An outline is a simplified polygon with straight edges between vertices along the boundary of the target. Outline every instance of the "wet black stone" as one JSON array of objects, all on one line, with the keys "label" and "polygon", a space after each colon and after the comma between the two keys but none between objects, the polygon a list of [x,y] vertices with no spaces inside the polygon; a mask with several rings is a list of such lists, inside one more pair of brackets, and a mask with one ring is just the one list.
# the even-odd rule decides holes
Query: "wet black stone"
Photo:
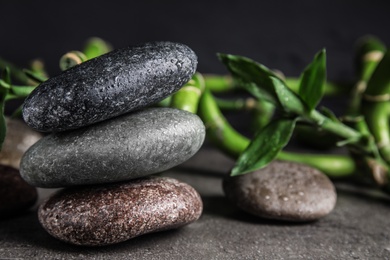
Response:
[{"label": "wet black stone", "polygon": [[196,70],[197,58],[195,54],[190,48],[183,44],[168,42],[155,42],[116,50],[83,63],[70,69],[55,77],[49,79],[37,87],[25,101],[23,109],[23,118],[30,127],[42,132],[61,131],[78,128],[108,119],[149,105],[163,99],[176,91],[189,80]]},{"label": "wet black stone", "polygon": [[190,158],[200,149],[205,137],[205,128],[202,121],[197,115],[181,110],[169,108],[148,108],[79,129],[47,135],[31,147],[23,156],[20,166],[21,175],[30,184],[40,187],[60,187],[114,182],[132,179],[163,171],[182,163]]}]

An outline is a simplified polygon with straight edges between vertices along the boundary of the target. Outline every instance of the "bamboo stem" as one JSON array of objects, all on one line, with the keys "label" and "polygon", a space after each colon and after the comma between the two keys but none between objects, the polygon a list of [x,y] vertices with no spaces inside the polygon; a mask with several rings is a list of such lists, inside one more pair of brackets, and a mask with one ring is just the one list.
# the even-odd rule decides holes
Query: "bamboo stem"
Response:
[{"label": "bamboo stem", "polygon": [[[205,124],[208,138],[225,153],[235,159],[244,151],[249,144],[250,140],[236,131],[228,122],[219,109],[216,102],[209,90],[206,90],[201,99],[200,102],[199,114]],[[329,176],[333,178],[338,177],[343,177],[352,176],[355,171],[355,166],[353,161],[349,156],[335,155],[311,154],[297,154],[283,151],[278,154],[277,159],[297,162],[306,164],[316,168],[322,171]]]},{"label": "bamboo stem", "polygon": [[188,83],[187,83],[173,95],[170,101],[170,106],[176,108],[194,113],[197,113],[199,101],[205,87],[204,83],[204,79],[200,73],[196,73]]}]

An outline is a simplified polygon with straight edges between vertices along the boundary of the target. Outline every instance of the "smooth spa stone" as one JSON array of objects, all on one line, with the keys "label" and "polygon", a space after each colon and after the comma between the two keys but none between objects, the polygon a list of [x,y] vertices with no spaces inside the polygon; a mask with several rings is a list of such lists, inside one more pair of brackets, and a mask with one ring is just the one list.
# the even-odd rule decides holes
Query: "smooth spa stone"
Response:
[{"label": "smooth spa stone", "polygon": [[302,164],[280,161],[274,161],[264,168],[260,170],[247,174],[224,179],[223,188],[226,196],[240,208],[249,213],[266,218],[300,222],[316,220],[330,213],[335,206],[336,200],[336,192],[333,184],[328,177],[316,169],[310,167]]},{"label": "smooth spa stone", "polygon": [[23,108],[23,118],[30,127],[43,132],[55,132],[79,128],[148,106],[161,100],[175,92],[191,79],[196,70],[197,62],[197,55],[187,46],[182,44],[169,42],[154,42],[141,45],[118,49],[80,64],[65,71],[61,74],[51,78],[41,84],[26,98]]},{"label": "smooth spa stone", "polygon": [[187,184],[172,178],[164,177],[147,177],[128,182],[106,185],[77,187],[64,189],[54,195],[41,205],[38,211],[39,220],[45,230],[53,236],[61,240],[72,244],[90,246],[100,246],[112,244],[128,240],[134,237],[149,233],[181,227],[195,221],[200,217],[203,207],[201,198],[195,189]]},{"label": "smooth spa stone", "polygon": [[0,165],[0,219],[6,217],[12,216],[25,210],[31,207],[36,202],[37,198],[37,191],[35,187],[31,186],[22,179],[20,175],[18,170],[12,167],[4,165]]},{"label": "smooth spa stone", "polygon": [[186,161],[198,151],[202,145],[205,137],[205,128],[202,121],[197,115],[181,110],[170,108],[149,108],[118,117],[86,127],[72,131],[53,133],[43,138],[29,149],[22,158],[20,170],[23,178],[32,185],[49,188],[104,183],[128,180],[164,171]]},{"label": "smooth spa stone", "polygon": [[14,168],[19,169],[20,162],[23,155],[35,142],[42,138],[42,134],[33,130],[25,124],[22,120],[9,118],[6,118],[7,131],[5,139],[1,149],[0,156],[0,164],[12,166]]}]

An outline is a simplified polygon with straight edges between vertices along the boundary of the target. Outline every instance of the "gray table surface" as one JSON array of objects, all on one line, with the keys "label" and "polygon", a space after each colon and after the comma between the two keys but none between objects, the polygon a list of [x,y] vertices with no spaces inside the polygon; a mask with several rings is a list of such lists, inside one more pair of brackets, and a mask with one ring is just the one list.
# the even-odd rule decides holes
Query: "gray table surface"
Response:
[{"label": "gray table surface", "polygon": [[[302,224],[287,223],[256,218],[241,211],[229,202],[223,195],[221,184],[222,176],[227,172],[234,162],[212,148],[204,148],[187,162],[163,174],[185,181],[197,189],[201,195],[204,203],[204,211],[202,217],[196,222],[180,229],[145,235],[116,245],[95,248],[72,246],[55,239],[43,230],[38,221],[35,208],[23,215],[10,219],[0,220],[0,259],[390,259],[390,198],[377,191],[358,188],[344,184],[337,184],[338,197],[337,205],[331,214],[315,222]],[[40,189],[39,203],[55,190]]]}]

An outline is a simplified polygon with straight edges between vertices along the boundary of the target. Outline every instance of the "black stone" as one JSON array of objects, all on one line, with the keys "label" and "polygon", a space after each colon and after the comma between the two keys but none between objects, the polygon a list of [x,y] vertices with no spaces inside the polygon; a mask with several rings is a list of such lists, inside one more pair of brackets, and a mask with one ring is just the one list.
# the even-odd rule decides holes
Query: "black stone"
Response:
[{"label": "black stone", "polygon": [[163,99],[176,91],[189,80],[196,71],[197,59],[195,54],[190,48],[183,44],[167,42],[155,42],[116,50],[71,68],[39,85],[25,101],[23,108],[23,118],[30,127],[42,132],[61,131],[77,128],[99,122],[149,105]]}]

